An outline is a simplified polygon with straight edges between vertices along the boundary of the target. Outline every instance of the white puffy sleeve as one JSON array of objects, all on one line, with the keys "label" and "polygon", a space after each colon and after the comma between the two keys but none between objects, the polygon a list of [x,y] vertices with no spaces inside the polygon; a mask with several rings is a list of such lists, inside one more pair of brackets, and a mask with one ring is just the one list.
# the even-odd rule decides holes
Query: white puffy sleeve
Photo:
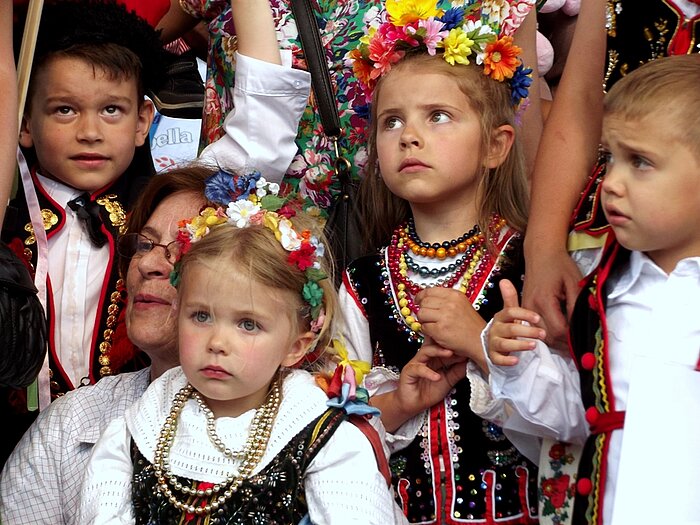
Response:
[{"label": "white puffy sleeve", "polygon": [[79,516],[78,523],[95,524],[133,524],[134,520],[132,507],[131,484],[133,469],[130,451],[131,438],[124,418],[120,417],[109,424],[95,446],[86,471],[82,486]]},{"label": "white puffy sleeve", "polygon": [[[489,367],[491,388],[495,399],[505,401],[505,407],[502,413],[504,421],[500,422],[509,438],[518,447],[516,434],[527,434],[570,443],[583,443],[588,435],[588,427],[581,398],[579,375],[574,362],[571,357],[550,348],[541,341],[537,341],[535,350],[518,352],[519,362],[513,366],[496,366],[487,358]],[[487,352],[487,331],[491,328],[489,322],[482,335],[482,342]]]},{"label": "white puffy sleeve", "polygon": [[379,472],[373,449],[368,439],[356,426],[348,422],[343,422],[309,465],[305,481],[305,493],[311,522],[315,525],[341,524],[384,525],[396,523],[400,513],[385,479]]},{"label": "white puffy sleeve", "polygon": [[[345,323],[344,337],[350,359],[357,359],[373,363],[373,351],[370,337],[369,324],[360,300],[351,288],[343,283],[339,290],[339,300]],[[391,453],[404,448],[410,444],[416,437],[424,420],[427,416],[427,412],[423,412],[405,422],[393,433],[385,432],[385,438],[388,449]],[[399,375],[395,372],[383,367],[373,367],[364,379],[364,385],[371,397],[372,396],[390,392],[398,388]]]},{"label": "white puffy sleeve", "polygon": [[[236,77],[233,92],[233,107],[226,117],[223,126],[226,135],[202,150],[199,161],[216,166],[234,169],[256,169],[270,182],[280,182],[297,152],[295,140],[300,119],[308,101],[310,89],[310,76],[308,72],[281,65],[266,62],[236,53]],[[290,54],[282,52],[283,62],[292,62]]]}]

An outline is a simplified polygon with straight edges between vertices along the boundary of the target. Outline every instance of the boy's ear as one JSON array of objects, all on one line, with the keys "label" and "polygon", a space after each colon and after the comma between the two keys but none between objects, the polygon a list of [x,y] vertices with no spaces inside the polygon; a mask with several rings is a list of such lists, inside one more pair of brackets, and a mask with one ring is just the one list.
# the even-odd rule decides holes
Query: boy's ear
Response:
[{"label": "boy's ear", "polygon": [[490,147],[484,160],[484,167],[491,169],[500,166],[505,160],[509,153],[515,138],[515,129],[510,125],[506,124],[498,127],[493,131]]},{"label": "boy's ear", "polygon": [[139,109],[135,140],[135,146],[138,147],[144,144],[148,136],[150,128],[154,118],[155,109],[153,103],[146,98]]},{"label": "boy's ear", "polygon": [[31,123],[29,118],[25,115],[22,119],[19,136],[19,143],[22,147],[29,148],[33,146],[33,141],[31,133]]},{"label": "boy's ear", "polygon": [[301,334],[293,341],[289,351],[283,360],[280,366],[287,367],[291,367],[300,362],[303,357],[308,353],[310,347],[317,335],[310,331],[308,331]]}]

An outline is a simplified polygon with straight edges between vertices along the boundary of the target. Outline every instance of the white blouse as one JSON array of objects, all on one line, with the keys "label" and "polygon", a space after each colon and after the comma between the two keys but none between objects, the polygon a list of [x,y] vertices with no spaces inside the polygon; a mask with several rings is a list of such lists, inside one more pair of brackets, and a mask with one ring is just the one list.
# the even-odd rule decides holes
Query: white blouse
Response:
[{"label": "white blouse", "polygon": [[[153,462],[156,443],[163,424],[170,411],[174,394],[187,383],[180,367],[167,372],[152,384],[141,399],[128,409],[125,416],[112,422],[96,445],[83,482],[80,515],[80,523],[134,523],[131,495],[132,462],[130,452],[131,437],[145,458]],[[385,525],[395,522],[395,504],[386,482],[379,472],[372,447],[360,430],[351,423],[343,422],[307,468],[304,483],[309,516],[313,524],[354,523]],[[221,482],[235,469],[235,463],[223,456],[209,440],[206,430],[206,418],[195,401],[190,398],[180,414],[176,437],[170,452],[170,466],[174,474],[202,481]],[[326,396],[307,372],[296,370],[287,376],[282,387],[282,399],[266,451],[253,474],[263,470],[292,438],[326,410]],[[254,412],[250,410],[238,417],[221,417],[216,420],[218,434],[230,449],[243,448]]]}]

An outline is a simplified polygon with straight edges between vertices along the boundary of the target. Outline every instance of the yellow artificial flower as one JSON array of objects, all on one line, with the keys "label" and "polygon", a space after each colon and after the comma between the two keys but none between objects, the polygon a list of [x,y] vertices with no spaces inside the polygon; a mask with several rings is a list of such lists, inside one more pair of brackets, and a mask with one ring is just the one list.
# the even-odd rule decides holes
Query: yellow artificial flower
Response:
[{"label": "yellow artificial flower", "polygon": [[263,215],[263,225],[274,233],[275,237],[279,241],[281,237],[281,234],[279,230],[279,217],[276,213],[270,212],[265,212]]},{"label": "yellow artificial flower", "polygon": [[202,238],[208,232],[211,227],[224,223],[227,219],[226,216],[221,214],[220,210],[208,207],[197,216],[192,219],[191,226],[194,231],[194,238]]},{"label": "yellow artificial flower", "polygon": [[371,40],[377,30],[376,27],[369,27],[368,33],[364,35],[360,38],[360,43],[369,46]]},{"label": "yellow artificial flower", "polygon": [[445,12],[436,6],[435,0],[387,0],[385,6],[387,12],[390,20],[395,26],[404,26],[418,20],[422,19],[426,20],[431,17],[440,17]]},{"label": "yellow artificial flower", "polygon": [[457,63],[465,65],[469,64],[468,56],[472,55],[472,48],[474,41],[468,38],[467,34],[460,28],[452,28],[447,37],[438,46],[444,47],[444,58],[449,64],[454,65]]},{"label": "yellow artificial flower", "polygon": [[360,360],[349,360],[347,350],[344,344],[339,339],[334,339],[332,341],[335,352],[340,359],[339,364],[345,366],[351,366],[355,373],[355,378],[357,386],[361,385],[365,375],[369,372],[371,367],[368,362]]}]

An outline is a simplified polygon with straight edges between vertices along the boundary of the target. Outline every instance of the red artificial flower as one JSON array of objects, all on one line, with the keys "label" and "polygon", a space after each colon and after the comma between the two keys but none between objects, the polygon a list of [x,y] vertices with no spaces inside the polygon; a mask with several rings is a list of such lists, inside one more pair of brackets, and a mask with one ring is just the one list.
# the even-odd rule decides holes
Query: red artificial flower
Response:
[{"label": "red artificial flower", "polygon": [[191,241],[190,237],[189,232],[183,230],[179,230],[176,237],[176,241],[180,246],[180,256],[184,255],[190,250],[191,246]]},{"label": "red artificial flower", "polygon": [[288,258],[288,263],[292,265],[296,265],[302,272],[313,265],[315,261],[315,247],[309,242],[307,241],[302,243],[299,249],[289,253]]}]

